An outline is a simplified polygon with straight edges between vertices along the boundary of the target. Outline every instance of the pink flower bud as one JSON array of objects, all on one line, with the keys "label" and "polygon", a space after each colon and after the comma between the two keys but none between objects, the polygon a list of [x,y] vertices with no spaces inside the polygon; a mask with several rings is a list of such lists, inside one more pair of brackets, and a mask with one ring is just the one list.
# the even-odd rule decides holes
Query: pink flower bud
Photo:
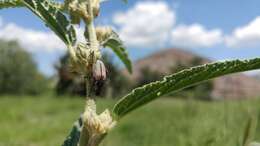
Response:
[{"label": "pink flower bud", "polygon": [[97,60],[95,64],[93,66],[93,78],[97,81],[107,80],[106,79],[107,74],[106,72],[106,68],[104,64],[101,60]]}]

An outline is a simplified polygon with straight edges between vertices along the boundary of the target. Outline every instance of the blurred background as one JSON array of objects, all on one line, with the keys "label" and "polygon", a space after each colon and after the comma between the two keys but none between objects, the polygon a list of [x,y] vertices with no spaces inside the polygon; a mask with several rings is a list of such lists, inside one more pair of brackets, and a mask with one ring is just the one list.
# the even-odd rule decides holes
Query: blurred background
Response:
[{"label": "blurred background", "polygon": [[[215,61],[221,61],[233,59],[248,59],[260,56],[260,0],[220,0],[216,1],[198,0],[194,1],[186,0],[130,0],[127,5],[119,0],[109,0],[102,4],[100,17],[96,20],[96,25],[105,25],[112,26],[124,41],[133,62],[133,74],[129,74],[117,58],[107,49],[103,48],[103,59],[108,71],[108,79],[101,91],[99,96],[95,97],[102,111],[107,106],[112,107],[118,98],[129,92],[134,88],[156,80],[160,80],[163,76],[168,75],[189,67]],[[84,97],[85,89],[82,77],[70,72],[67,50],[61,41],[36,17],[28,10],[22,8],[16,9],[5,9],[0,11],[0,146],[35,146],[60,145],[70,129],[73,123],[84,109]],[[241,144],[247,120],[253,115],[260,119],[260,71],[250,71],[226,76],[202,83],[164,97],[134,112],[125,118],[119,126],[115,128],[102,144],[104,146],[114,145],[135,146],[228,146]],[[260,140],[260,130],[258,125],[255,140]],[[83,33],[82,25],[76,27],[78,33]]]}]

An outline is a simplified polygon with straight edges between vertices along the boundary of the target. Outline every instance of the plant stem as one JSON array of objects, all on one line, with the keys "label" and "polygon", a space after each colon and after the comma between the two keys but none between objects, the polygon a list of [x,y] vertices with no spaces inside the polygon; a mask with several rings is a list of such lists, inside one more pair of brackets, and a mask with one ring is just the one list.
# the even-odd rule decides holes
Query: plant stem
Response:
[{"label": "plant stem", "polygon": [[88,32],[88,38],[90,46],[90,48],[92,51],[94,56],[91,56],[90,60],[91,64],[89,68],[89,70],[87,74],[85,79],[86,85],[86,91],[87,99],[89,99],[91,95],[91,91],[92,81],[91,76],[92,70],[92,66],[94,62],[95,55],[94,53],[99,49],[98,47],[99,45],[97,39],[96,32],[94,24],[94,18],[93,9],[92,0],[87,0],[87,11],[88,15],[85,20],[86,26],[86,28]]},{"label": "plant stem", "polygon": [[[91,78],[92,72],[92,66],[95,62],[94,58],[96,58],[95,55],[96,55],[95,52],[99,51],[99,45],[97,39],[96,32],[94,24],[94,18],[93,11],[92,0],[87,0],[87,8],[88,16],[85,17],[86,28],[88,32],[88,38],[91,51],[93,56],[90,59],[90,64],[88,67],[88,71],[85,76],[86,92],[86,101],[88,101],[91,97],[92,99],[91,95],[92,77]],[[86,126],[85,127],[84,125],[81,133],[79,146],[96,146],[100,143],[92,140],[92,139],[88,132],[89,132]],[[100,141],[102,140],[101,138]]]},{"label": "plant stem", "polygon": [[106,135],[107,134],[102,134],[104,135],[93,135],[93,136],[89,138],[89,142],[87,146],[98,146],[102,140],[103,140]]},{"label": "plant stem", "polygon": [[96,50],[98,49],[98,43],[97,39],[96,32],[94,24],[94,18],[93,9],[92,0],[87,0],[88,5],[87,6],[88,17],[87,18],[85,21],[86,25],[87,23],[87,28],[90,46],[91,49]]},{"label": "plant stem", "polygon": [[92,87],[91,89],[92,83],[91,76],[90,75],[86,75],[85,79],[85,83],[86,85],[85,84],[86,88],[86,100],[90,99],[91,97],[91,91]]},{"label": "plant stem", "polygon": [[87,129],[83,127],[82,131],[81,132],[79,143],[79,146],[88,146],[88,144],[90,137],[89,137]]}]

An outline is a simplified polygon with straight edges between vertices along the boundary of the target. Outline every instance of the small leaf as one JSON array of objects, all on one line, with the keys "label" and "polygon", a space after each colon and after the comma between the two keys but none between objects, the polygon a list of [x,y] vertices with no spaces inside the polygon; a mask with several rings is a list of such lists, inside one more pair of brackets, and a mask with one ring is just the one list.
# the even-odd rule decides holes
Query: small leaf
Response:
[{"label": "small leaf", "polygon": [[123,116],[137,108],[161,96],[169,93],[178,91],[179,90],[201,82],[228,74],[239,72],[252,70],[260,68],[260,58],[255,58],[257,59],[245,60],[244,61],[236,60],[223,62],[219,62],[208,64],[203,65],[184,70],[169,76],[167,76],[161,81],[154,82],[135,89],[127,95],[120,100],[114,107],[113,111],[119,118]]},{"label": "small leaf", "polygon": [[63,144],[61,145],[64,146],[77,146],[79,142],[81,132],[83,124],[82,117],[80,117],[74,124],[70,133],[67,137]]},{"label": "small leaf", "polygon": [[66,15],[63,15],[61,11],[52,5],[53,4],[46,0],[23,0],[24,3],[26,7],[27,7],[35,14],[46,23],[46,25],[52,29],[61,39],[66,45],[74,45],[76,41],[75,35],[75,31],[73,27],[69,22],[65,16]]},{"label": "small leaf", "polygon": [[112,49],[114,53],[118,56],[125,65],[127,69],[131,74],[132,72],[132,64],[125,47],[117,34],[116,34],[113,30],[111,35],[110,35],[106,41],[104,41],[103,45],[104,47],[108,47]]}]

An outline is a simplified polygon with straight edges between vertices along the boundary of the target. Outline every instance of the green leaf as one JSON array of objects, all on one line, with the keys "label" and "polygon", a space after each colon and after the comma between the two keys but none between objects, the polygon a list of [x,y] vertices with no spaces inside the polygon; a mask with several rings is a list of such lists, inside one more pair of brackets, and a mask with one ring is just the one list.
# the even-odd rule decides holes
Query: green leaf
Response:
[{"label": "green leaf", "polygon": [[237,60],[222,62],[218,62],[195,67],[181,71],[172,75],[164,77],[165,78],[161,81],[154,82],[135,89],[127,95],[120,100],[114,107],[113,111],[119,118],[122,117],[128,113],[141,106],[163,95],[167,94],[171,92],[175,92],[179,90],[201,82],[228,74],[239,72],[252,70],[260,68],[260,58],[255,58],[257,59],[245,60],[243,61]]},{"label": "green leaf", "polygon": [[0,9],[14,7],[23,7],[24,5],[21,0],[0,0]]},{"label": "green leaf", "polygon": [[[23,4],[23,0],[0,0],[0,9],[6,8],[19,7],[25,7],[24,2]],[[55,7],[60,10],[65,11],[64,4],[60,3],[62,2],[57,2],[53,0],[48,0],[49,3],[54,7]]]},{"label": "green leaf", "polygon": [[26,7],[27,7],[35,14],[46,23],[46,25],[52,29],[66,45],[74,45],[76,41],[75,32],[75,30],[74,29],[65,16],[66,15],[63,15],[61,11],[52,5],[53,4],[46,0],[23,0],[24,3]]},{"label": "green leaf", "polygon": [[113,31],[111,35],[110,35],[106,41],[104,41],[103,45],[104,47],[108,47],[112,49],[113,51],[120,59],[124,64],[129,72],[132,73],[132,64],[125,47],[117,34]]},{"label": "green leaf", "polygon": [[4,8],[17,7],[27,7],[34,13],[44,21],[64,42],[68,45],[72,45],[76,42],[75,32],[74,28],[69,24],[69,22],[66,17],[59,11],[64,9],[64,5],[62,3],[51,0],[0,0],[0,9]]},{"label": "green leaf", "polygon": [[80,117],[74,124],[70,133],[67,137],[62,145],[63,146],[77,146],[79,142],[81,131],[83,124],[82,117]]}]

